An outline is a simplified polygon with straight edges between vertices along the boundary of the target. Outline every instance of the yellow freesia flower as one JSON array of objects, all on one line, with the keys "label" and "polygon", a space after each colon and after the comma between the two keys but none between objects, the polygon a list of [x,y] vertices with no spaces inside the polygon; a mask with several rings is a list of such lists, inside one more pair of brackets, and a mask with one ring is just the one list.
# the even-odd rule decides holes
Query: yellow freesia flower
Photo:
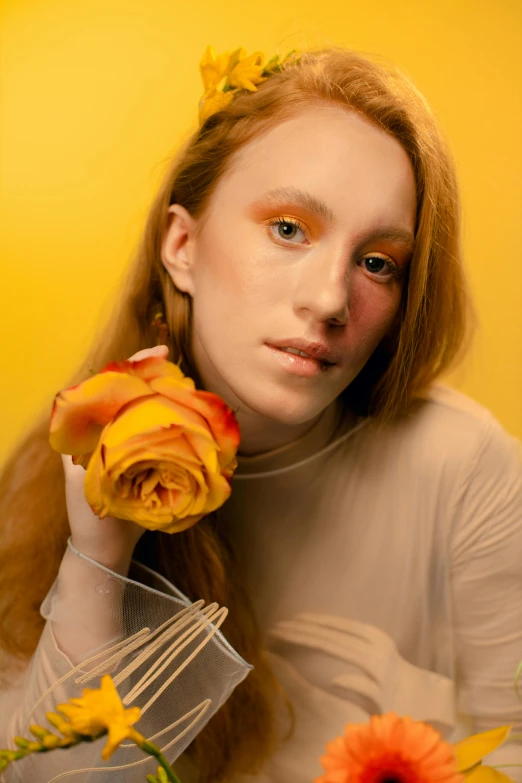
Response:
[{"label": "yellow freesia flower", "polygon": [[242,89],[253,92],[257,90],[257,86],[263,82],[284,64],[291,61],[299,61],[301,56],[296,49],[289,52],[282,60],[276,54],[263,66],[264,54],[259,51],[247,56],[245,48],[240,47],[233,51],[224,53],[218,56],[212,46],[208,45],[200,62],[200,71],[204,87],[204,94],[199,103],[199,123],[201,127],[210,116],[224,108],[229,104],[237,90]]},{"label": "yellow freesia flower", "polygon": [[233,92],[229,91],[225,93],[217,89],[210,89],[202,98],[199,105],[199,118],[200,124],[204,123],[208,117],[226,107],[233,100]]},{"label": "yellow freesia flower", "polygon": [[261,75],[264,69],[263,65],[264,55],[262,52],[257,52],[247,57],[245,50],[241,49],[239,53],[238,61],[232,68],[228,76],[228,84],[233,87],[242,88],[251,91],[256,91],[256,85],[264,81],[268,78]]},{"label": "yellow freesia flower", "polygon": [[468,737],[461,741],[454,744],[457,760],[457,767],[459,772],[465,775],[467,783],[512,783],[512,779],[498,770],[482,764],[483,758],[491,753],[503,744],[507,739],[512,729],[512,725],[500,727]]},{"label": "yellow freesia flower", "polygon": [[63,717],[54,712],[47,712],[46,715],[48,721],[52,725],[65,737],[70,737],[74,735],[74,733],[72,730],[70,722]]},{"label": "yellow freesia flower", "polygon": [[69,731],[77,735],[92,736],[108,731],[108,738],[101,755],[104,760],[108,760],[123,740],[129,738],[138,744],[144,741],[144,737],[132,728],[132,724],[138,721],[141,715],[140,707],[133,707],[125,709],[110,675],[106,674],[101,678],[101,687],[97,689],[83,689],[82,697],[70,699],[68,703],[57,705],[57,710],[67,717]]},{"label": "yellow freesia flower", "polygon": [[223,77],[227,76],[229,70],[231,54],[227,52],[217,56],[213,47],[209,44],[200,62],[200,71],[204,86],[205,91],[216,88]]}]

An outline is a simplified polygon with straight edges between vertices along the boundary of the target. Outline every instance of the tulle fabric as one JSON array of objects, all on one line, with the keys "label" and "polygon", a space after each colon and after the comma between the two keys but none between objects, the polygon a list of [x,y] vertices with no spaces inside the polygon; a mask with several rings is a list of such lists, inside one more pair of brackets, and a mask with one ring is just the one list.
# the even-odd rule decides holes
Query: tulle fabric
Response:
[{"label": "tulle fabric", "polygon": [[[101,676],[110,672],[125,706],[138,705],[142,711],[137,730],[160,747],[170,762],[174,762],[252,668],[228,643],[219,629],[227,610],[214,604],[192,603],[169,582],[143,565],[133,562],[129,579],[114,573],[78,552],[69,541],[66,557],[82,558],[82,568],[91,568],[94,591],[103,593],[101,625],[114,630],[112,638],[75,666],[58,647],[54,630],[57,626],[78,624],[74,603],[69,599],[58,578],[42,604],[41,613],[47,621],[37,649],[25,674],[0,708],[1,747],[15,747],[11,739],[16,735],[28,736],[30,723],[49,726],[44,714],[72,697],[81,696],[82,689],[98,687]],[[10,765],[1,778],[6,783],[52,783],[63,780],[85,783],[143,783],[147,773],[156,772],[157,763],[129,741],[125,741],[106,763],[99,757],[105,742],[102,738],[94,743],[83,743],[73,748],[29,756]]]}]

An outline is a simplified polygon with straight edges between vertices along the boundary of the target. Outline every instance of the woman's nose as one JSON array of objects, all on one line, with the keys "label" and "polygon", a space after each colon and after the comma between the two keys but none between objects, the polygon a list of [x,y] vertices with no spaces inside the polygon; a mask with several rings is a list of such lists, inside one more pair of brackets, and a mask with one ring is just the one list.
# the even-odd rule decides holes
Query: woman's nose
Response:
[{"label": "woman's nose", "polygon": [[338,251],[333,257],[330,252],[327,259],[324,253],[309,256],[297,270],[298,277],[294,293],[294,307],[296,311],[308,311],[316,320],[321,322],[334,321],[340,324],[345,324],[349,316],[349,284],[347,270],[347,258]]}]

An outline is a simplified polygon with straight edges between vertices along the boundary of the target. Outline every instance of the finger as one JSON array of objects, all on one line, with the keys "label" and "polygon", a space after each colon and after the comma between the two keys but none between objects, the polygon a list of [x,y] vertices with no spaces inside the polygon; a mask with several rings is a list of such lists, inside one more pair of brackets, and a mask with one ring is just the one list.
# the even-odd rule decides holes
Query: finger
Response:
[{"label": "finger", "polygon": [[136,361],[145,358],[149,356],[161,356],[164,358],[168,355],[169,349],[167,345],[159,345],[154,347],[141,350],[129,357],[129,361]]},{"label": "finger", "polygon": [[62,462],[65,475],[69,479],[74,479],[83,482],[85,474],[85,469],[80,465],[75,465],[72,460],[72,455],[68,454],[61,454]]}]

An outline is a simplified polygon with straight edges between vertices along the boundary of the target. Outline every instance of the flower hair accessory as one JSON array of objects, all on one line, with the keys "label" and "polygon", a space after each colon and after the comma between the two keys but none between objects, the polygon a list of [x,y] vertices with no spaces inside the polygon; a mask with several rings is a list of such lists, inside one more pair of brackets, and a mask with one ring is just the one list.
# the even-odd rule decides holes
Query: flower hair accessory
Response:
[{"label": "flower hair accessory", "polygon": [[279,55],[275,55],[263,66],[264,54],[258,51],[251,55],[247,55],[245,49],[239,48],[232,52],[227,52],[216,56],[213,46],[208,45],[199,66],[204,88],[204,94],[199,103],[199,122],[201,127],[210,116],[226,107],[232,100],[235,93],[239,90],[257,91],[257,85],[263,82],[273,73],[281,70],[284,63],[300,60],[300,55],[296,54],[297,50],[293,50],[280,60]]}]

